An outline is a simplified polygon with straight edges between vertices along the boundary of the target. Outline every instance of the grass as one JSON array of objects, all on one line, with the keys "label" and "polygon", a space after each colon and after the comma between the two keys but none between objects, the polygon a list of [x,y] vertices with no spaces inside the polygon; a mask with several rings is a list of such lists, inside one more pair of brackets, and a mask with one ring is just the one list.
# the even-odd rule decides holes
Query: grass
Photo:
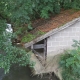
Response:
[{"label": "grass", "polygon": [[38,37],[45,34],[45,33],[41,31],[38,31],[33,34],[29,33],[22,37],[21,41],[22,43],[26,43],[29,42]]}]

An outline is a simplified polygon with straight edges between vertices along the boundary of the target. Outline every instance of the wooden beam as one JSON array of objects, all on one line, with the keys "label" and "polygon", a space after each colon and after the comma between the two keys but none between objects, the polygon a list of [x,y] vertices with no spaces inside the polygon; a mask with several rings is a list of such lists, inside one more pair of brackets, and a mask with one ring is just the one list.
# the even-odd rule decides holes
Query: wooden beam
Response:
[{"label": "wooden beam", "polygon": [[47,55],[47,39],[44,39],[44,47],[45,45],[44,52],[44,58],[46,61]]},{"label": "wooden beam", "polygon": [[33,44],[33,49],[38,49],[45,48],[44,44],[35,44],[34,46]]},{"label": "wooden beam", "polygon": [[40,54],[40,53],[34,50],[33,51],[36,56],[41,58],[42,60],[43,58]]}]

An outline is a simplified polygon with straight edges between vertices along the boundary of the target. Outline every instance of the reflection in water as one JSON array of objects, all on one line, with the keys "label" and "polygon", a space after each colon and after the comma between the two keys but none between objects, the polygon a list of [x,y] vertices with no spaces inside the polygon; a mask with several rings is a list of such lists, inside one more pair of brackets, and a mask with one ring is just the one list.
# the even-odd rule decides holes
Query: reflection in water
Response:
[{"label": "reflection in water", "polygon": [[32,76],[31,72],[29,67],[22,67],[15,66],[11,67],[10,73],[5,76],[2,80],[59,80],[54,76],[50,77],[50,75],[46,74],[41,78],[41,76]]}]

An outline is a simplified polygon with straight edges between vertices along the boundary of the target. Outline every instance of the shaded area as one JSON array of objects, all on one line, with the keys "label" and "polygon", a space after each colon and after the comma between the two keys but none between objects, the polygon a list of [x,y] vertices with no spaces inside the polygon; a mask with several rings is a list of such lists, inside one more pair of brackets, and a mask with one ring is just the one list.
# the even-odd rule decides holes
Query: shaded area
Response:
[{"label": "shaded area", "polygon": [[3,80],[1,79],[5,76],[4,71],[1,67],[0,70],[0,80]]},{"label": "shaded area", "polygon": [[[31,71],[29,67],[18,67],[18,66],[13,66],[11,67],[10,73],[5,76],[2,80],[59,80],[56,78],[56,76],[54,76],[54,74],[46,74],[42,76],[32,76],[32,74]],[[0,79],[1,80],[1,79]]]}]

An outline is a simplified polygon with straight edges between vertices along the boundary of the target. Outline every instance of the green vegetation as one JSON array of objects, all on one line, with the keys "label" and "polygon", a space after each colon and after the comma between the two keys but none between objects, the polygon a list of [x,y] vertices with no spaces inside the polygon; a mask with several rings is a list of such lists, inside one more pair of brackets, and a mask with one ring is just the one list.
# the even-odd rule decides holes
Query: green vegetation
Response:
[{"label": "green vegetation", "polygon": [[[32,19],[33,21],[34,19],[42,17],[43,18],[49,18],[49,17],[51,13],[54,14],[59,13],[61,8],[70,9],[68,8],[80,9],[80,4],[79,6],[80,0],[6,0],[8,1],[4,0],[1,0],[0,7],[0,19],[8,20],[6,21],[13,24],[14,26],[14,23],[17,27],[17,25],[21,25],[20,26],[26,23],[29,23],[30,24]],[[30,26],[29,24],[29,28],[31,28]]]},{"label": "green vegetation", "polygon": [[75,44],[71,45],[75,48],[72,50],[65,51],[65,53],[61,58],[60,65],[62,68],[62,74],[63,80],[79,80],[80,78],[80,42],[79,42],[75,40],[74,39]]},{"label": "green vegetation", "polygon": [[38,31],[37,31],[36,35],[39,36],[46,34],[44,33],[46,32]]},{"label": "green vegetation", "polygon": [[[15,63],[16,64],[18,64],[22,66],[26,66],[28,64],[32,65],[31,61],[30,60],[30,55],[24,50],[12,45],[12,42],[8,39],[12,39],[14,36],[12,35],[21,35],[25,34],[28,30],[27,29],[31,30],[33,29],[31,25],[31,21],[32,21],[39,18],[50,18],[48,17],[52,14],[56,14],[59,13],[61,8],[67,9],[71,8],[80,9],[80,0],[6,0],[8,1],[4,0],[0,0],[0,68],[4,68],[5,70],[5,72],[9,72],[10,66]],[[10,23],[11,24],[13,29],[14,29],[14,33],[12,34],[6,34],[4,35],[5,30],[7,27],[7,23]],[[22,42],[26,42],[26,40],[28,41],[29,41],[34,38],[34,35],[28,34],[27,35],[27,36],[31,36],[26,38],[27,37],[25,36],[23,37]],[[26,23],[29,26],[25,26]],[[27,40],[27,38],[32,38],[30,39]],[[25,29],[26,31],[26,32],[24,31]],[[24,28],[21,28],[22,27]]]},{"label": "green vegetation", "polygon": [[34,34],[28,33],[26,33],[28,34],[23,37],[22,38],[21,42],[24,43],[30,42],[32,40],[44,34],[45,34],[45,32],[40,31],[34,32]]},{"label": "green vegetation", "polygon": [[23,43],[28,42],[29,42],[35,38],[36,37],[32,34],[28,34],[26,35],[22,38],[21,42],[25,42]]},{"label": "green vegetation", "polygon": [[19,64],[19,66],[27,66],[25,65],[30,64],[30,66],[33,66],[33,62],[31,61],[30,60],[30,54],[27,54],[29,53],[25,51],[25,50],[12,45],[12,44],[11,40],[10,40],[12,36],[10,36],[12,35],[7,32],[6,34],[5,29],[5,27],[7,27],[5,23],[1,22],[3,23],[0,23],[0,68],[4,68],[5,72],[5,73],[9,72],[10,68],[12,64]]}]

